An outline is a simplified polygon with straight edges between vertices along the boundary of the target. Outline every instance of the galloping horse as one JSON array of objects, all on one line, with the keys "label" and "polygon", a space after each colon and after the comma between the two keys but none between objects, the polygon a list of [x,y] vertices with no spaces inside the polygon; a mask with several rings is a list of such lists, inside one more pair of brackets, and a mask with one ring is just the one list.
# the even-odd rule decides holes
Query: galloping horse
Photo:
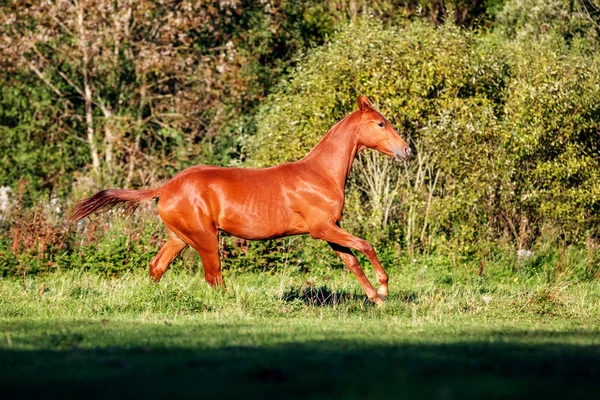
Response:
[{"label": "galloping horse", "polygon": [[[399,160],[406,159],[410,154],[410,148],[381,113],[375,110],[365,96],[358,97],[359,109],[338,122],[302,160],[262,169],[230,168],[202,165],[191,167],[179,173],[160,188],[148,190],[104,190],[80,202],[74,207],[72,219],[79,220],[98,210],[124,203],[126,210],[132,212],[142,201],[158,198],[158,213],[165,225],[168,236],[167,241],[150,263],[150,276],[158,282],[175,257],[189,244],[201,255],[206,281],[211,285],[223,285],[218,246],[218,232],[223,231],[238,237],[251,240],[269,239],[309,233],[313,238],[325,240],[355,275],[371,301],[381,305],[388,294],[388,277],[370,244],[340,228],[338,224],[342,217],[345,184],[356,154],[366,148],[371,148]],[[355,249],[365,255],[373,266],[380,286],[376,292],[350,249]]]}]

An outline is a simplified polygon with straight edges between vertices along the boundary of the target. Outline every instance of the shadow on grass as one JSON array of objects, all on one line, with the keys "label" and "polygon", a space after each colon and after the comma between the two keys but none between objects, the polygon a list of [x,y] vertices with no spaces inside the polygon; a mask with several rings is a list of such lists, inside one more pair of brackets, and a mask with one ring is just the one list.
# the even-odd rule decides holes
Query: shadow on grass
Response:
[{"label": "shadow on grass", "polygon": [[[333,291],[326,286],[313,287],[313,286],[304,285],[299,288],[292,288],[283,294],[283,300],[287,302],[292,302],[299,300],[305,304],[310,306],[323,307],[329,307],[342,304],[348,301],[362,301],[366,304],[373,305],[364,293],[350,293],[338,290]],[[414,303],[418,302],[418,293],[413,291],[403,291],[399,293],[394,293],[390,295],[389,300],[399,300],[405,303]]]},{"label": "shadow on grass", "polygon": [[284,293],[283,300],[287,302],[292,302],[299,300],[306,304],[311,306],[326,307],[343,304],[345,302],[351,300],[368,300],[365,295],[360,296],[354,293],[350,293],[343,291],[333,291],[325,286],[316,287],[312,286],[304,285],[299,288],[293,288]]},{"label": "shadow on grass", "polygon": [[[109,331],[114,338],[105,338],[99,347],[81,348],[83,334],[64,333],[62,339],[55,336],[33,338],[24,346],[32,346],[39,342],[45,348],[34,350],[0,349],[0,388],[3,398],[211,398],[333,398],[363,399],[422,398],[600,398],[600,345],[568,344],[564,341],[597,343],[597,332],[516,332],[446,343],[429,343],[424,340],[393,344],[375,344],[359,340],[324,340],[290,341],[266,329],[256,344],[231,345],[247,326],[212,325],[187,328],[156,326]],[[226,338],[221,345],[206,345],[188,338],[193,335],[222,335]],[[148,343],[145,335],[156,335]],[[122,343],[147,343],[130,346]],[[267,345],[266,337],[275,341]]]}]

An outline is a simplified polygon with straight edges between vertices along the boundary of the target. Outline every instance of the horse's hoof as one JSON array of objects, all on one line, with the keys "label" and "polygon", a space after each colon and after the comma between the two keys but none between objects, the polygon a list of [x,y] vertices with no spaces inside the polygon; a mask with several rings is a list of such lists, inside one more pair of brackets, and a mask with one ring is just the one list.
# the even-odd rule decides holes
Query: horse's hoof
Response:
[{"label": "horse's hoof", "polygon": [[162,276],[161,274],[154,274],[151,272],[149,277],[152,282],[155,283],[159,283]]},{"label": "horse's hoof", "polygon": [[377,296],[384,300],[386,300],[388,297],[389,291],[388,293],[388,288],[383,286],[380,286],[377,291]]},{"label": "horse's hoof", "polygon": [[380,307],[384,305],[385,302],[384,301],[381,297],[377,296],[371,299],[370,300],[378,306]]},{"label": "horse's hoof", "polygon": [[378,297],[381,301],[382,300],[383,303],[386,303],[387,301],[387,296],[383,297],[385,296],[378,295]]}]

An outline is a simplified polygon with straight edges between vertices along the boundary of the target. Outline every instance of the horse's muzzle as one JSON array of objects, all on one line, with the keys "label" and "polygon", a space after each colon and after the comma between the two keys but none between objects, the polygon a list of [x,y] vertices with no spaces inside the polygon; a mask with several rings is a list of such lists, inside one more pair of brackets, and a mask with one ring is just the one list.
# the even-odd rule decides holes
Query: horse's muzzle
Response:
[{"label": "horse's muzzle", "polygon": [[410,147],[405,147],[403,150],[398,153],[396,152],[394,152],[395,159],[398,161],[402,161],[408,159],[411,153],[411,151]]}]

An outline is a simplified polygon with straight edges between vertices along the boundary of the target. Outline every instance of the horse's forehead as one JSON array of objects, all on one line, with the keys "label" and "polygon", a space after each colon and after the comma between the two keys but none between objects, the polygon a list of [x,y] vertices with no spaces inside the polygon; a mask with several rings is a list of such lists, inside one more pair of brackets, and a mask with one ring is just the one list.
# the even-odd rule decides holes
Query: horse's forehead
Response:
[{"label": "horse's forehead", "polygon": [[371,110],[367,112],[363,112],[358,110],[353,113],[349,115],[348,119],[354,123],[358,124],[369,121],[378,120],[382,119],[387,120],[383,115],[383,114],[376,110]]},{"label": "horse's forehead", "polygon": [[385,118],[382,113],[376,110],[373,110],[366,113],[365,112],[365,116],[369,119],[377,119],[381,118],[385,119]]}]

